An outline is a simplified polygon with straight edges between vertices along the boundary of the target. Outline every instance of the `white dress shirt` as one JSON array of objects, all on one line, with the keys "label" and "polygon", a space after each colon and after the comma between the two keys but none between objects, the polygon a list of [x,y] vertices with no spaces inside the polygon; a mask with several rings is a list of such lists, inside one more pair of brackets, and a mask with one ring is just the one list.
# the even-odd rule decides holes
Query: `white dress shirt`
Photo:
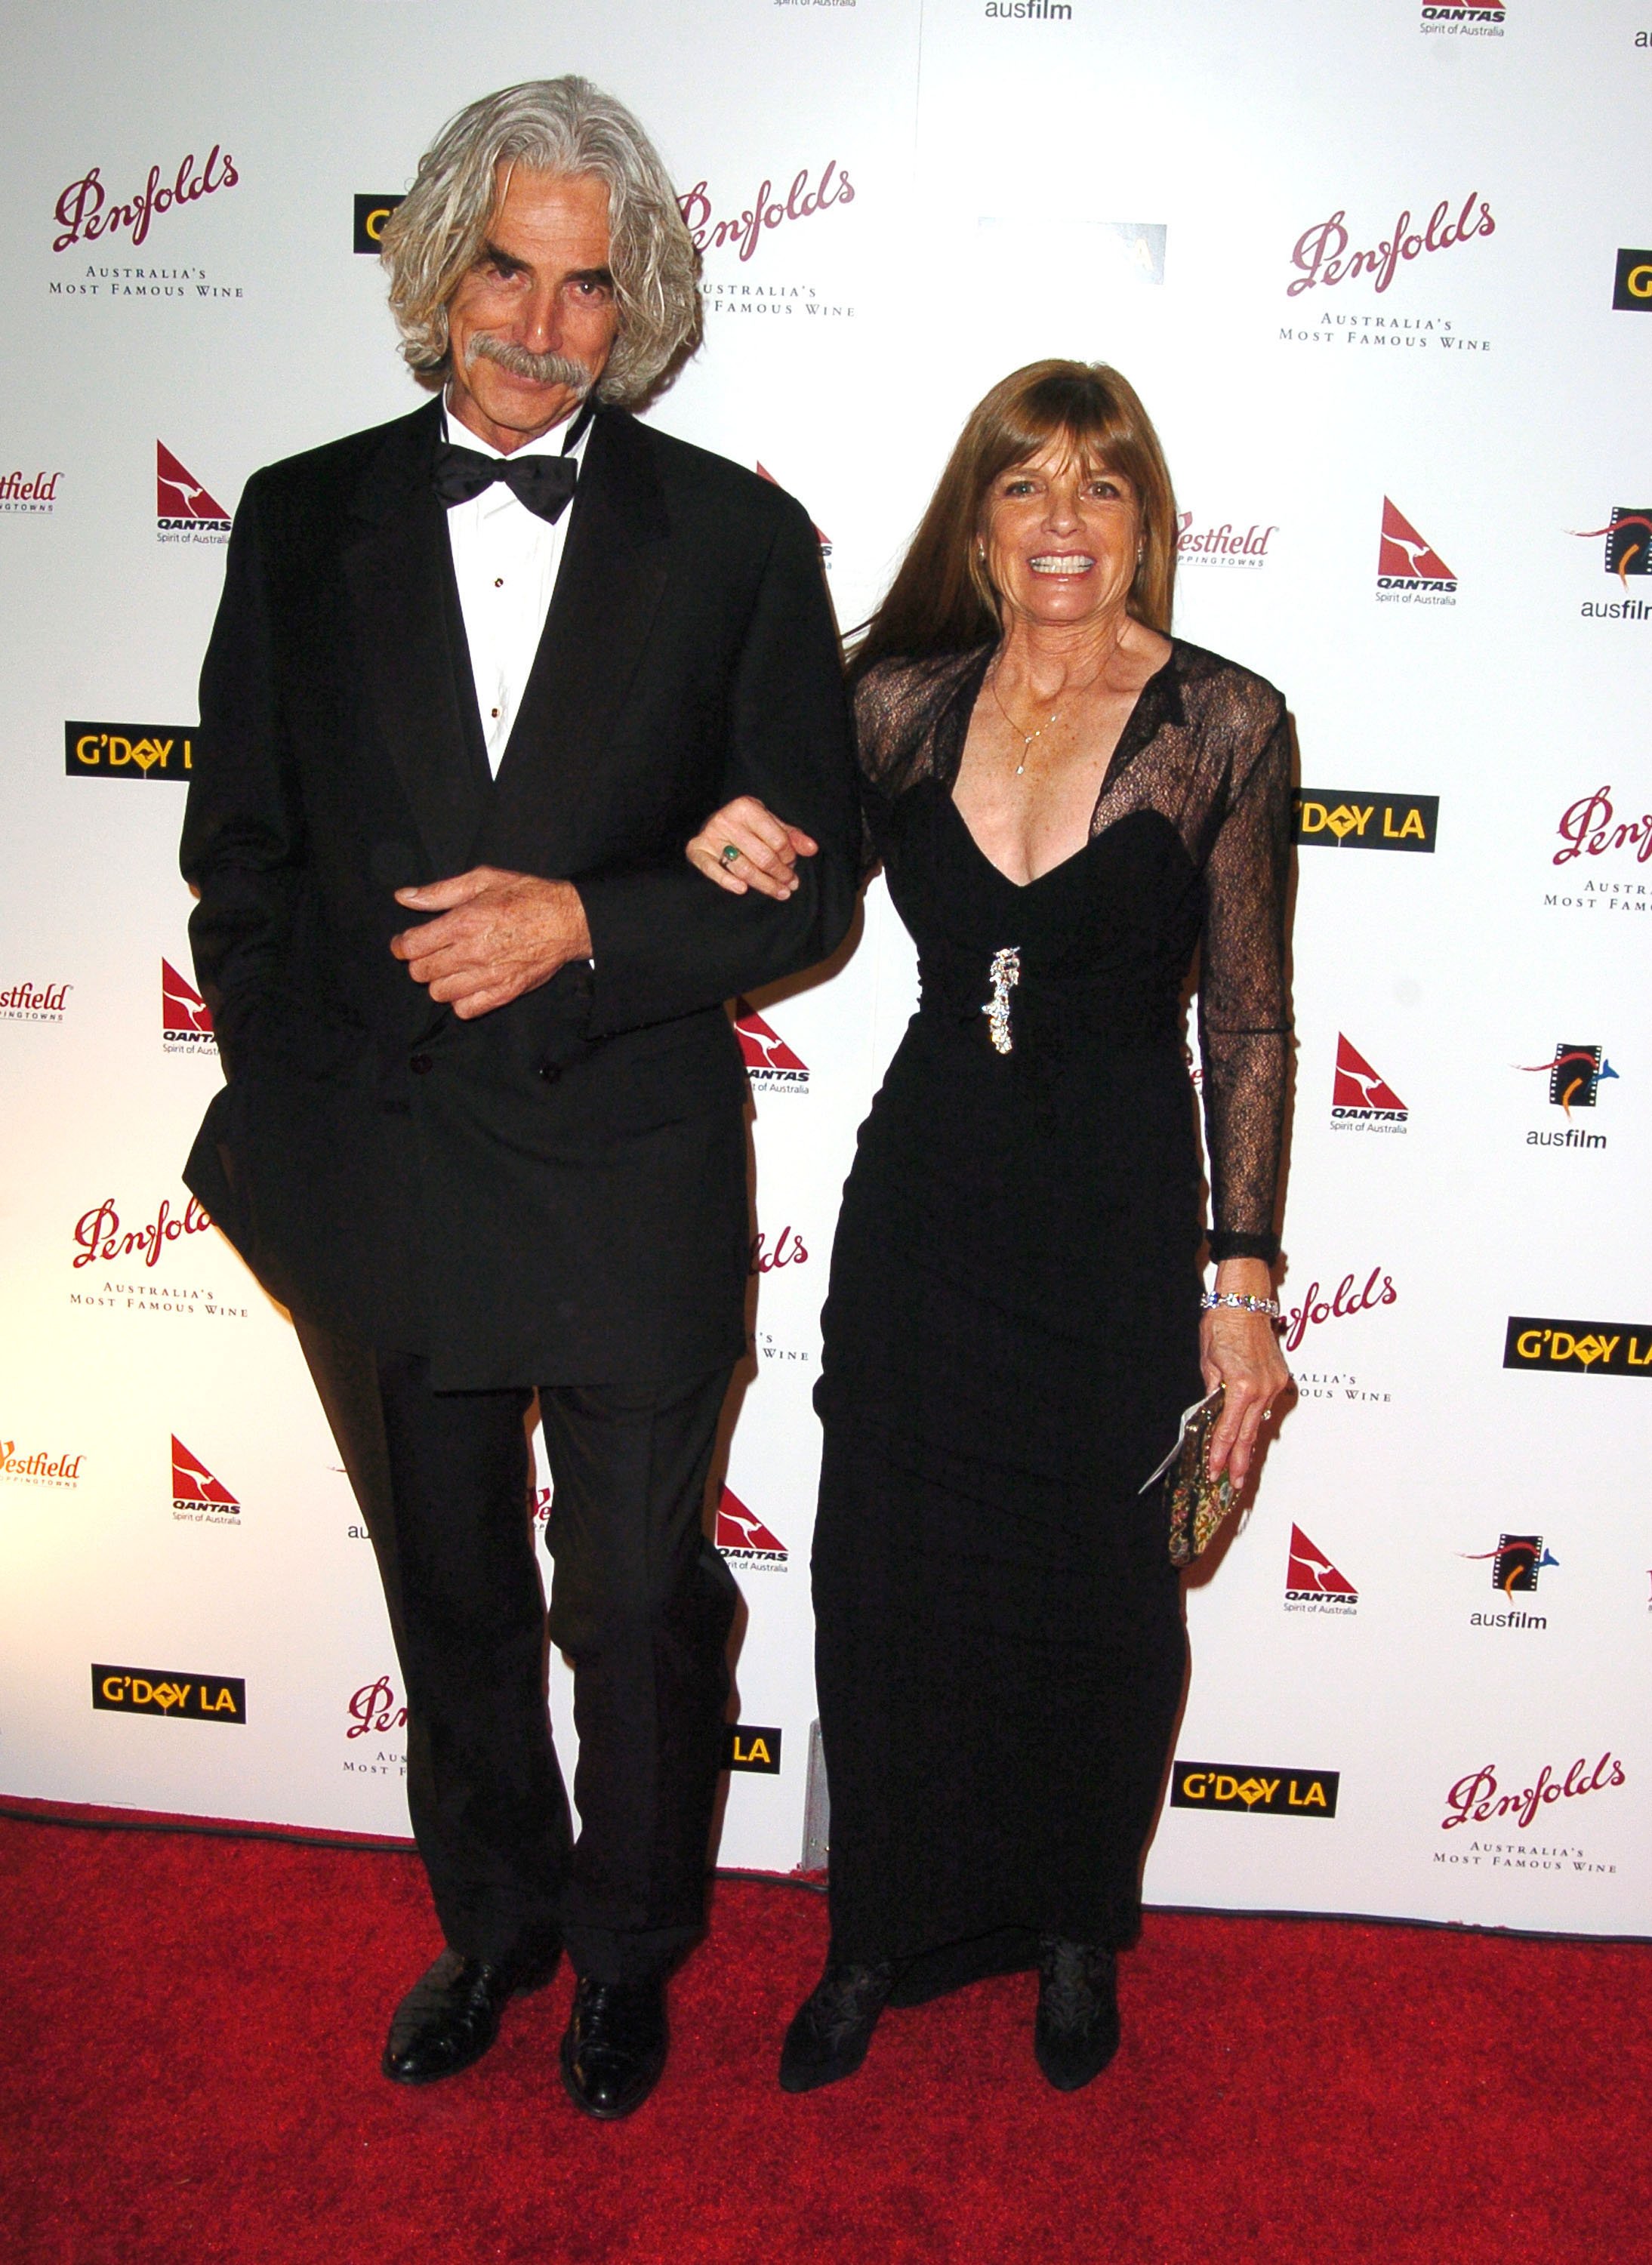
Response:
[{"label": "white dress shirt", "polygon": [[[573,506],[571,503],[553,525],[528,510],[506,485],[496,481],[472,499],[447,510],[448,535],[489,765],[495,776],[523,696],[552,599]],[[462,448],[503,461],[502,453],[450,415],[443,402],[443,437]],[[566,420],[513,455],[560,455],[566,435]],[[588,425],[570,454],[581,461],[590,429]]]}]

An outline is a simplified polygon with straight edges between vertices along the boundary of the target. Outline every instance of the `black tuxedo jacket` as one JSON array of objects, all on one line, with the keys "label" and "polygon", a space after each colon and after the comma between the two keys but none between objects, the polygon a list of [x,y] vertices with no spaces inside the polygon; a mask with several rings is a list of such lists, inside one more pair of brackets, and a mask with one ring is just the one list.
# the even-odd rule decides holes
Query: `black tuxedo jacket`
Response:
[{"label": "black tuxedo jacket", "polygon": [[[848,925],[859,841],[848,712],[815,536],[797,502],[741,469],[605,408],[593,419],[550,614],[496,783],[486,763],[443,512],[430,480],[440,410],[434,402],[409,417],[264,470],[245,488],[201,685],[201,731],[180,860],[200,900],[190,924],[198,980],[214,1016],[228,1082],[210,1107],[186,1170],[188,1183],[275,1297],[313,1319],[430,1358],[438,1388],[671,1380],[739,1356],[748,1244],[743,1069],[723,1001],[826,957]],[[410,919],[391,892],[485,863],[574,882],[586,906],[594,956],[506,1007],[469,1023],[434,1005],[387,947]],[[687,865],[682,845],[716,805],[750,790],[820,842],[790,902],[721,892]]]}]

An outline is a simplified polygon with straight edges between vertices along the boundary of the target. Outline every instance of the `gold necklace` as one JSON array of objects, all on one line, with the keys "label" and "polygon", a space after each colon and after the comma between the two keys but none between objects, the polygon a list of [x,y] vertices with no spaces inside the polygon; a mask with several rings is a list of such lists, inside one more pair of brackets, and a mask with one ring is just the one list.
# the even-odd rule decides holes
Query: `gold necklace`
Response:
[{"label": "gold necklace", "polygon": [[1021,738],[1022,742],[1022,758],[1015,767],[1014,776],[1020,776],[1024,773],[1027,754],[1035,740],[1059,720],[1059,711],[1052,712],[1044,724],[1029,733],[1022,733],[1005,706],[998,689],[996,667],[993,668],[992,682],[994,701],[1013,735]]}]

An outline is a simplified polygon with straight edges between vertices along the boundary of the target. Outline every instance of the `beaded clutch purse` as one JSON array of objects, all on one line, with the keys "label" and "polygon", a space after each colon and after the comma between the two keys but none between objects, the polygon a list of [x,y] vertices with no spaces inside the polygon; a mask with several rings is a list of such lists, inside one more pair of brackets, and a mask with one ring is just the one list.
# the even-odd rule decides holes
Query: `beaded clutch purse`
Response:
[{"label": "beaded clutch purse", "polygon": [[1168,1549],[1172,1564],[1186,1566],[1203,1554],[1233,1505],[1234,1489],[1226,1469],[1212,1479],[1205,1465],[1210,1441],[1223,1406],[1224,1390],[1219,1385],[1211,1395],[1183,1413],[1176,1446],[1142,1488],[1142,1492],[1163,1477],[1168,1515]]}]

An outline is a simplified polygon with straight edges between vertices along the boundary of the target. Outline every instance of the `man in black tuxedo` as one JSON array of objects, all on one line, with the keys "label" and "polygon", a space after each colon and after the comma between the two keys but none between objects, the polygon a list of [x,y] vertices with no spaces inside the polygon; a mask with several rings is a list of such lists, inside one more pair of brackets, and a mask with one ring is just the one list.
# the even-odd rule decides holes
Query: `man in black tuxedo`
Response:
[{"label": "man in black tuxedo", "polygon": [[[188,1183],[273,1294],[288,1306],[374,1538],[409,1702],[409,1803],[448,1948],[396,2010],[382,2066],[406,2084],[452,2073],[487,2050],[508,1997],[544,1982],[565,1944],[579,1978],[561,2066],[575,2102],[600,2117],[629,2113],[656,2082],[666,2052],[664,1976],[701,1929],[735,1587],[701,1523],[715,1426],[742,1340],[748,1242],[743,1070],[723,1001],[826,956],[851,916],[857,833],[848,718],[816,540],[804,511],[775,487],[630,415],[698,339],[694,255],[660,162],[630,114],[581,79],[507,88],[450,121],[384,235],[392,300],[410,366],[440,397],[411,416],[264,470],[244,489],[201,688],[202,746],[183,833],[196,967],[228,1074],[189,1159]],[[746,791],[796,816],[817,845],[785,899],[709,889],[681,853],[708,811]],[[545,1713],[545,1610],[532,1543],[524,1416],[537,1388],[552,1481],[550,1637],[575,1664],[577,1842]]]}]

